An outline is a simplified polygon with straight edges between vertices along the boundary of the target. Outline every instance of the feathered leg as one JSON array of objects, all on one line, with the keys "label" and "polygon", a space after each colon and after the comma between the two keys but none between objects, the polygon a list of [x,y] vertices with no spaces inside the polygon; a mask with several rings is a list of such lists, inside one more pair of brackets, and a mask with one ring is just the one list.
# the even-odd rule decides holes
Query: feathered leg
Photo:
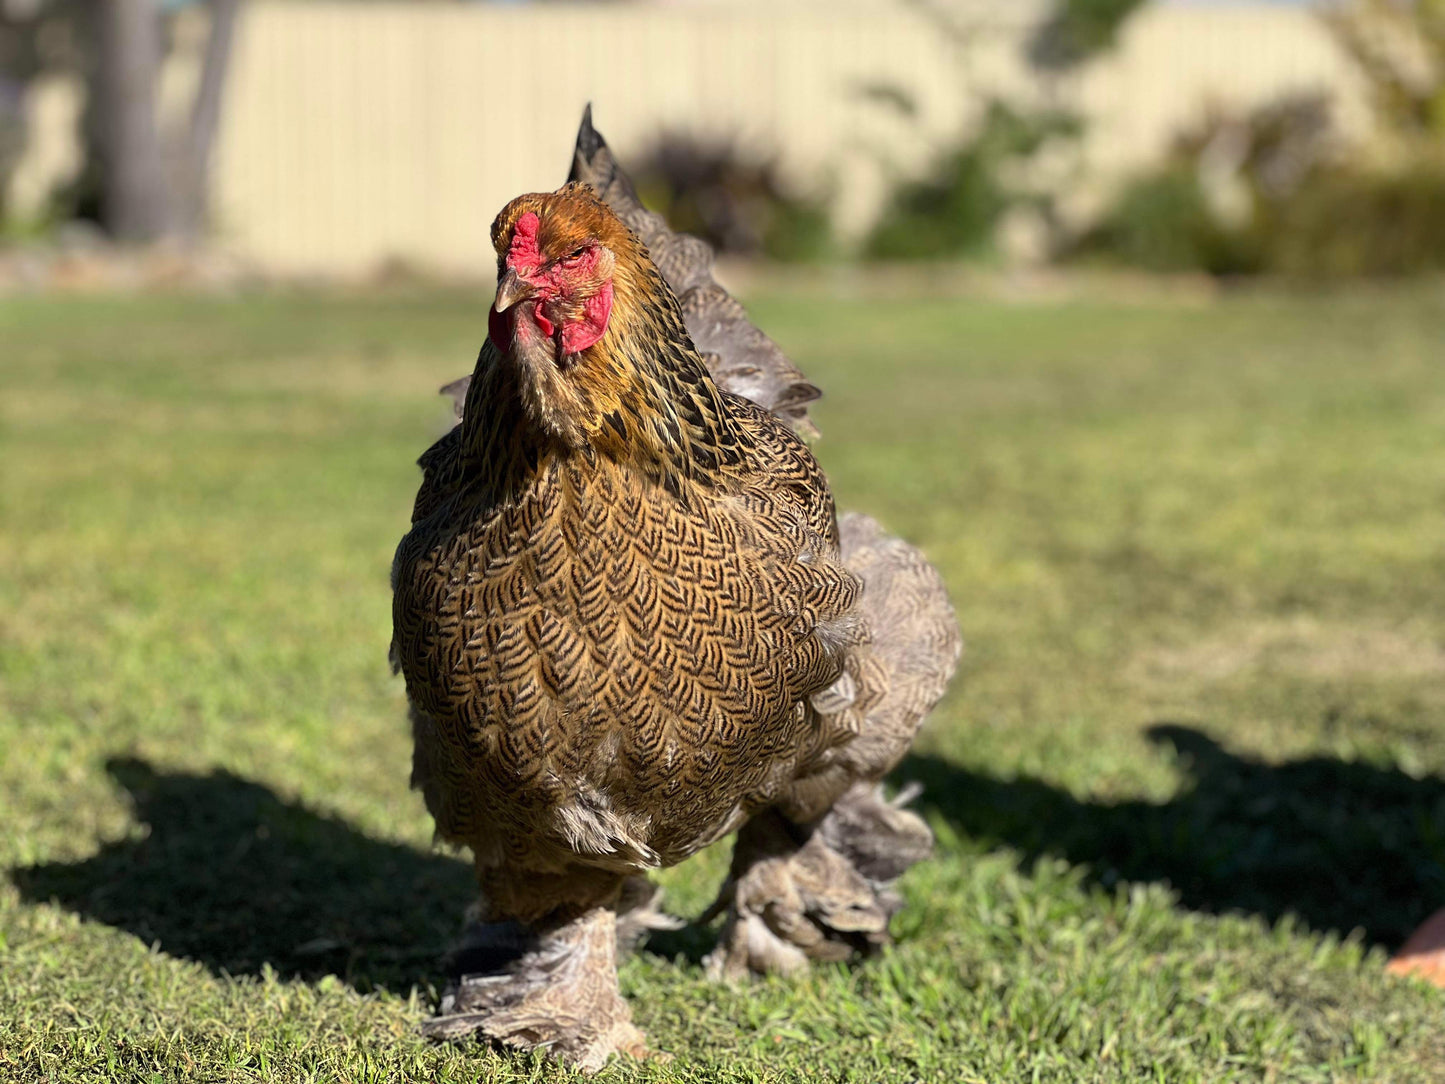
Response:
[{"label": "feathered leg", "polygon": [[885,802],[878,787],[860,783],[843,796],[822,820],[811,826],[796,825],[774,809],[750,821],[739,833],[729,877],[706,918],[726,908],[729,914],[716,951],[705,961],[710,977],[730,979],[769,972],[790,973],[806,968],[811,961],[836,961],[871,953],[889,943],[888,923],[902,904],[892,884],[909,867],[930,854],[933,835],[922,819],[896,802]]},{"label": "feathered leg", "polygon": [[643,1033],[632,1024],[630,1009],[618,990],[616,967],[618,946],[617,915],[611,907],[595,907],[572,920],[532,929],[515,922],[473,923],[453,960],[466,972],[451,984],[443,997],[440,1014],[422,1025],[424,1033],[439,1040],[479,1035],[508,1046],[524,1049],[543,1048],[557,1058],[587,1072],[597,1072],[614,1052],[639,1057],[648,1055]]}]

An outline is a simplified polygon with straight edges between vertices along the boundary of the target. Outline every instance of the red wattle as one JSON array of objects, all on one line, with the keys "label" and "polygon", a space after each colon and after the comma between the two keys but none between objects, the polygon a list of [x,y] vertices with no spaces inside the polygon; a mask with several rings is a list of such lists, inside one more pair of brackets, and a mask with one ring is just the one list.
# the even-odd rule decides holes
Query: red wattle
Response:
[{"label": "red wattle", "polygon": [[613,284],[608,280],[596,294],[586,300],[582,318],[566,325],[562,333],[562,346],[565,354],[579,353],[598,342],[606,332],[613,300]]}]

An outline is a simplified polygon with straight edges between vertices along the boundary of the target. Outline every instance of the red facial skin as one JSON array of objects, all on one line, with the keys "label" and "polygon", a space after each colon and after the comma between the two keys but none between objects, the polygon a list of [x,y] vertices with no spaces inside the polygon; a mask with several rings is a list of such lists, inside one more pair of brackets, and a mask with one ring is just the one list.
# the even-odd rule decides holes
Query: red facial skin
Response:
[{"label": "red facial skin", "polygon": [[[515,337],[554,339],[559,310],[570,309],[581,299],[582,316],[561,323],[559,362],[592,346],[605,335],[613,300],[613,286],[609,278],[596,288],[596,268],[603,255],[598,243],[583,244],[575,253],[547,263],[538,245],[539,218],[532,211],[518,218],[504,265],[534,289],[531,295],[502,314],[493,307],[489,315],[489,336],[502,352],[509,352]],[[581,296],[584,286],[595,290],[589,296]]]}]

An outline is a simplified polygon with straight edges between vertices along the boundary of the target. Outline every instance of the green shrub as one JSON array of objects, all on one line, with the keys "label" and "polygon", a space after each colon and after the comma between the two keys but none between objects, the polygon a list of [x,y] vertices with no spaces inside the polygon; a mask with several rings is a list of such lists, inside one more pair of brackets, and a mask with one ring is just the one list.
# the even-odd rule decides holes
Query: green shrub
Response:
[{"label": "green shrub", "polygon": [[1029,58],[1036,66],[1046,69],[1061,69],[1074,67],[1113,47],[1123,23],[1144,4],[1144,0],[1059,0],[1053,13],[1042,25],[1029,43]]},{"label": "green shrub", "polygon": [[1102,256],[1130,266],[1158,272],[1204,271],[1218,275],[1248,273],[1259,269],[1260,257],[1255,239],[1246,232],[1228,229],[1215,218],[1193,170],[1180,166],[1136,180],[1126,187],[1106,218],[1080,241],[1077,255]]},{"label": "green shrub", "polygon": [[880,259],[931,259],[981,256],[991,251],[998,223],[1011,207],[1032,202],[1048,202],[1004,182],[1004,170],[1037,154],[1051,140],[1076,136],[1081,128],[1077,117],[1059,112],[1022,113],[998,101],[991,103],[977,132],[969,142],[943,155],[927,177],[898,185],[864,246],[864,257]]},{"label": "green shrub", "polygon": [[1320,174],[1266,218],[1263,228],[1269,237],[1269,262],[1272,269],[1299,277],[1396,276],[1445,269],[1445,168],[1419,165],[1397,175],[1374,175],[1344,172]]},{"label": "green shrub", "polygon": [[1445,153],[1422,137],[1393,171],[1360,169],[1355,163],[1365,156],[1335,133],[1326,99],[1304,95],[1283,98],[1245,114],[1216,113],[1178,136],[1167,165],[1127,185],[1103,219],[1073,250],[1078,255],[1102,256],[1124,264],[1159,271],[1199,270],[1221,275],[1260,272],[1312,278],[1402,275],[1445,268]]},{"label": "green shrub", "polygon": [[1445,269],[1445,167],[1418,165],[1397,174],[1367,173],[1342,169],[1319,169],[1285,197],[1271,199],[1256,190],[1254,219],[1246,226],[1228,227],[1213,213],[1192,170],[1181,166],[1136,180],[1125,189],[1105,219],[1079,242],[1071,254],[1076,257],[1111,260],[1123,265],[1159,272],[1201,271],[1216,275],[1271,273],[1300,278],[1334,278],[1400,276]]},{"label": "green shrub", "polygon": [[994,175],[994,171],[975,145],[954,151],[942,158],[932,178],[900,185],[865,244],[865,256],[876,259],[926,259],[981,255],[989,250],[998,221],[1009,201]]},{"label": "green shrub", "polygon": [[834,244],[831,218],[824,206],[797,199],[790,199],[774,202],[762,239],[764,253],[773,259],[785,262],[810,262],[824,259],[833,254]]},{"label": "green shrub", "polygon": [[[1245,114],[1214,114],[1176,139],[1169,165],[1127,187],[1102,222],[1074,250],[1153,270],[1199,269],[1219,274],[1264,271],[1306,278],[1396,276],[1445,269],[1445,0],[1341,0],[1324,10],[1325,23],[1362,78],[1376,115],[1376,136],[1397,166],[1389,171],[1367,171],[1355,165],[1381,148],[1353,146],[1333,128],[1328,99],[1317,95],[1292,95]],[[1211,192],[1226,199],[1211,201],[1199,180],[1208,176]],[[1217,212],[1221,202],[1232,207],[1228,222]]]},{"label": "green shrub", "polygon": [[686,133],[666,132],[640,160],[632,175],[645,204],[660,211],[673,228],[703,238],[719,253],[762,255],[785,261],[807,261],[825,258],[833,252],[832,224],[823,202],[795,192],[781,181],[774,163],[751,156],[729,140],[704,140]]}]

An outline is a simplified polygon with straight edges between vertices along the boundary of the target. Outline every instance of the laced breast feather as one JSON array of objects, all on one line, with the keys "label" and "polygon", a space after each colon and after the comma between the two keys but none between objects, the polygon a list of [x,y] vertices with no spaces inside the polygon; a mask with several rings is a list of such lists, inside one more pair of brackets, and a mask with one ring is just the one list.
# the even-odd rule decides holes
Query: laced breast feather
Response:
[{"label": "laced breast feather", "polygon": [[670,415],[647,404],[619,410],[614,430],[659,429],[672,458],[643,462],[533,441],[504,367],[488,346],[469,390],[465,421],[422,457],[425,479],[395,565],[396,655],[418,718],[417,774],[443,837],[473,845],[481,864],[560,871],[580,861],[623,870],[670,864],[733,829],[840,738],[821,729],[806,699],[838,679],[854,629],[858,581],[839,564],[834,506],[815,460],[794,433],[760,407],[715,389],[698,360],[668,368]]}]

